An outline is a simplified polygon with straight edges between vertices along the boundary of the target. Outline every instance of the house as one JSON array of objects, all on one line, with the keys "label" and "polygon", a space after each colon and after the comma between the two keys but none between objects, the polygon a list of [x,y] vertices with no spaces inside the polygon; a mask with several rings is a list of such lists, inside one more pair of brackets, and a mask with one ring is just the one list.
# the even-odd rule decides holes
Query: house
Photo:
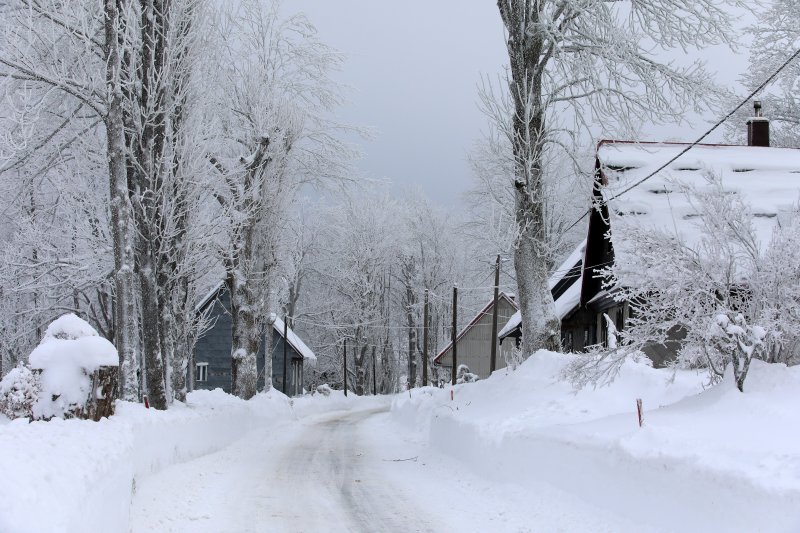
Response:
[{"label": "house", "polygon": [[[194,352],[195,367],[194,382],[194,389],[211,389],[220,388],[230,393],[231,384],[232,319],[230,313],[230,296],[225,286],[222,284],[200,302],[197,308],[198,313],[208,312],[214,325],[197,340]],[[272,386],[292,397],[303,393],[304,363],[315,364],[316,358],[313,352],[294,332],[291,328],[287,328],[287,339],[284,339],[284,321],[276,317],[271,325],[273,332],[270,353],[272,360]],[[257,358],[258,379],[257,388],[263,390],[265,382],[264,370],[266,335],[262,334],[262,340]],[[286,349],[286,391],[283,386],[284,372],[284,345]]]},{"label": "house", "polygon": [[[549,287],[555,303],[555,310],[558,317],[561,321],[562,346],[568,351],[581,350],[590,343],[583,326],[586,320],[587,311],[579,306],[582,282],[583,261],[587,241],[582,241],[554,272],[549,281]],[[497,335],[501,345],[509,344],[506,339],[513,338],[517,347],[520,343],[522,332],[521,325],[521,312],[517,311]]]},{"label": "house", "polygon": [[[496,369],[503,368],[507,365],[505,360],[510,357],[514,348],[509,342],[502,346],[497,339],[492,339],[492,322],[494,303],[493,298],[459,333],[456,338],[458,364],[468,366],[471,372],[482,378],[488,377],[490,372],[491,341],[497,342],[497,350]],[[498,327],[506,322],[519,310],[513,295],[500,292],[498,299]],[[434,364],[446,367],[452,370],[452,342],[449,342],[434,359]]]},{"label": "house", "polygon": [[[756,103],[756,116],[747,121],[748,146],[659,142],[640,142],[605,140],[598,143],[595,164],[594,209],[590,212],[589,225],[578,288],[572,289],[580,295],[577,304],[562,317],[562,329],[572,339],[563,338],[565,349],[579,350],[586,346],[607,342],[604,315],[608,315],[621,331],[632,313],[629,304],[614,299],[614,290],[604,288],[600,270],[625,254],[635,253],[629,247],[628,231],[634,227],[668,230],[689,247],[694,245],[700,238],[694,223],[699,211],[675,185],[689,185],[701,190],[709,186],[704,173],[711,172],[720,175],[725,189],[744,198],[753,210],[753,224],[762,242],[767,242],[773,229],[797,202],[800,188],[800,150],[769,147],[769,121],[760,116],[760,105]],[[669,346],[658,345],[645,350],[656,365],[662,365],[674,355],[678,343]],[[502,330],[506,337],[521,334],[512,323]],[[676,160],[661,168],[679,154]]]}]

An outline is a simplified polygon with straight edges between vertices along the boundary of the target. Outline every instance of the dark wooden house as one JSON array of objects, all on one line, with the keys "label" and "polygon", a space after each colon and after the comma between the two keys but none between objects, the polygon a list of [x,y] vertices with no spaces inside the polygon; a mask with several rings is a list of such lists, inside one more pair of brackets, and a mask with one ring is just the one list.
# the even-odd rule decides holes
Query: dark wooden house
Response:
[{"label": "dark wooden house", "polygon": [[[686,143],[664,143],[603,140],[597,146],[593,192],[595,208],[590,213],[588,233],[580,260],[580,275],[573,281],[567,269],[579,266],[574,257],[568,258],[551,279],[551,287],[562,322],[562,345],[568,351],[578,351],[591,344],[605,344],[607,331],[604,315],[610,316],[618,330],[623,330],[632,312],[628,303],[616,300],[614,287],[605,287],[601,269],[634,252],[626,237],[631,228],[650,228],[668,231],[684,244],[692,248],[701,238],[696,222],[699,210],[680,189],[689,186],[700,190],[709,186],[705,173],[710,171],[721,177],[725,190],[743,197],[752,210],[754,227],[762,243],[768,242],[775,225],[781,223],[782,215],[791,211],[800,194],[800,150],[769,147],[769,121],[758,116],[748,121],[748,146],[699,144],[691,147]],[[656,365],[662,365],[673,356],[679,345],[679,334],[675,342],[651,347],[646,351]],[[501,338],[521,336],[519,321],[512,319],[501,332]],[[579,298],[570,297],[559,306],[559,301],[567,292]],[[567,291],[559,294],[560,288],[571,283]],[[680,153],[678,158],[665,167],[661,167]],[[636,283],[632,278],[624,283]]]},{"label": "dark wooden house", "polygon": [[[585,240],[570,254],[554,272],[549,281],[549,287],[555,303],[555,311],[561,321],[562,329],[562,345],[567,351],[582,350],[588,343],[589,339],[584,331],[584,324],[586,320],[586,311],[579,306],[582,274],[583,260],[586,244]],[[520,344],[522,332],[521,327],[521,313],[517,311],[498,334],[499,341],[504,345],[511,343],[507,340],[512,338],[516,346]]]},{"label": "dark wooden house", "polygon": [[[197,340],[194,355],[194,389],[210,389],[220,388],[230,393],[231,384],[232,319],[230,313],[230,295],[223,285],[209,294],[196,308],[199,313],[208,312],[214,325]],[[273,328],[272,343],[269,352],[272,362],[272,386],[290,396],[303,394],[304,365],[316,363],[315,355],[292,330],[288,327],[288,339],[284,339],[284,321],[277,317],[272,324],[267,326]],[[258,390],[263,390],[265,383],[264,367],[266,348],[266,335],[262,334],[262,340],[257,358],[258,380]],[[286,391],[283,386],[284,374],[284,345],[286,349]]]}]

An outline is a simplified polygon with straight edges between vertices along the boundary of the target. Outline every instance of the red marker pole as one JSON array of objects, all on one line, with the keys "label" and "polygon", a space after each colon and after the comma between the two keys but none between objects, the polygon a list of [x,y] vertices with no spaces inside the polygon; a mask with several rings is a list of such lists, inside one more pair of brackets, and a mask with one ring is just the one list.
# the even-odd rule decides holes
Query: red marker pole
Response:
[{"label": "red marker pole", "polygon": [[147,409],[149,409],[149,401],[147,396],[145,395],[143,398],[144,404]]}]

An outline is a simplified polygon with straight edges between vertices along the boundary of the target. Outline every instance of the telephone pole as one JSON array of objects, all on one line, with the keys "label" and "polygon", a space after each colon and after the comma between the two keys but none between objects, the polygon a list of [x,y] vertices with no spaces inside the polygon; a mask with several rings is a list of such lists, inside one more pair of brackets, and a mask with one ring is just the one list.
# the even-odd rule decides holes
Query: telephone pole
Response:
[{"label": "telephone pole", "polygon": [[452,364],[451,381],[453,386],[455,386],[457,381],[457,370],[458,366],[457,361],[457,345],[456,341],[457,333],[457,307],[458,291],[457,286],[453,286],[452,325]]},{"label": "telephone pole", "polygon": [[287,317],[288,316],[284,315],[283,348],[283,364],[282,387],[282,392],[287,395],[287,355],[288,333],[288,326]]},{"label": "telephone pole", "polygon": [[493,305],[492,328],[492,338],[490,357],[490,376],[496,369],[497,349],[498,339],[497,341],[498,315],[499,286],[500,264],[500,256],[498,253],[495,268],[495,280]]},{"label": "telephone pole", "polygon": [[345,398],[348,394],[347,385],[347,340],[345,337],[344,342],[344,346],[343,369],[343,384],[344,392]]},{"label": "telephone pole", "polygon": [[376,378],[376,346],[373,345],[372,348],[373,375],[372,374],[373,388],[373,395],[377,395]]},{"label": "telephone pole", "polygon": [[427,288],[424,294],[424,304],[423,327],[423,345],[422,378],[422,387],[428,386],[428,370],[429,358],[428,351],[429,331],[428,327],[429,317],[429,293]]}]

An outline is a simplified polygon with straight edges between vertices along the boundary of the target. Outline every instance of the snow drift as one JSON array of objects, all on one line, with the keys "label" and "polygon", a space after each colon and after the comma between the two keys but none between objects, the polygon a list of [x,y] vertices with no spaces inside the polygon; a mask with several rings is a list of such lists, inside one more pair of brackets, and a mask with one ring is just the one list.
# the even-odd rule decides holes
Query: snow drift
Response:
[{"label": "snow drift", "polygon": [[[723,383],[704,391],[706,374],[658,369],[630,360],[624,364],[617,379],[608,387],[575,391],[560,375],[572,356],[539,351],[516,371],[498,370],[487,380],[454,388],[455,401],[450,401],[450,391],[428,388],[413,391],[411,398],[399,396],[392,406],[395,419],[420,431],[435,447],[459,459],[491,479],[522,484],[531,481],[546,482],[635,521],[669,531],[797,531],[800,527],[800,413],[800,368],[753,362],[748,390],[739,393],[729,375]],[[645,409],[645,427],[639,428],[635,400],[642,397]]]}]

